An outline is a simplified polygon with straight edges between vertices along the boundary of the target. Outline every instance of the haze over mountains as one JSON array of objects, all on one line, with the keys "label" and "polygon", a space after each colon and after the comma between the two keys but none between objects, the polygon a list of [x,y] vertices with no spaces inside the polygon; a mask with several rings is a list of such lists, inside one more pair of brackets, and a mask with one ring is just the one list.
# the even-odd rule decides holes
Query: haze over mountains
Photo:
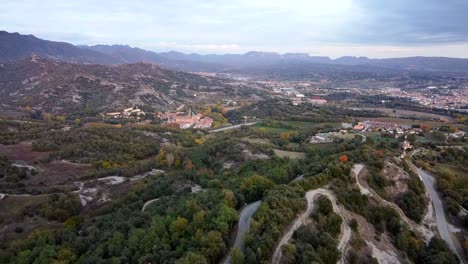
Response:
[{"label": "haze over mountains", "polygon": [[31,35],[23,35],[16,33],[9,33],[5,31],[0,31],[0,61],[13,61],[28,56],[34,53],[41,56],[74,63],[97,64],[120,64],[140,62],[146,62],[153,63],[165,68],[183,71],[237,72],[241,73],[260,68],[273,68],[277,70],[283,67],[293,67],[299,65],[303,69],[321,67],[317,64],[336,65],[349,65],[359,67],[365,67],[401,70],[410,70],[437,71],[459,73],[468,73],[468,59],[437,57],[411,57],[405,58],[371,59],[364,57],[357,57],[347,56],[335,59],[321,56],[313,56],[303,53],[291,53],[281,54],[270,52],[262,52],[254,51],[243,54],[203,55],[193,53],[187,54],[175,51],[158,53],[124,45],[110,45],[76,46],[69,43],[44,40]]}]

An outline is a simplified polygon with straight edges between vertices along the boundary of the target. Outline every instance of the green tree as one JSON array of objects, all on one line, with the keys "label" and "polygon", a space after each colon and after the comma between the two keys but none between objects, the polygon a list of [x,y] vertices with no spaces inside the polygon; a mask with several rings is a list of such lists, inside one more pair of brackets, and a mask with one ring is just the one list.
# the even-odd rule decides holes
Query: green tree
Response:
[{"label": "green tree", "polygon": [[245,262],[245,258],[243,253],[236,247],[234,247],[232,251],[230,257],[231,255],[231,262],[234,264],[244,264]]},{"label": "green tree", "polygon": [[208,264],[208,263],[207,259],[203,256],[199,254],[191,252],[189,252],[189,253],[175,262],[177,264]]}]

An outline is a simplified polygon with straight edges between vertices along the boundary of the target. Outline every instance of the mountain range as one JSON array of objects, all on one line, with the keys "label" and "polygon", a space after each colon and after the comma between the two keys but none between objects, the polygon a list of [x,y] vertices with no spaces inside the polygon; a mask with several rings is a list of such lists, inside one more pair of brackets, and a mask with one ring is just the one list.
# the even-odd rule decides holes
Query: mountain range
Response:
[{"label": "mountain range", "polygon": [[228,54],[220,55],[214,54],[202,55],[194,53],[189,54],[173,51],[159,53],[138,48],[134,48],[127,45],[110,45],[76,46],[69,43],[44,40],[31,35],[22,35],[18,33],[9,33],[5,31],[0,31],[0,62],[12,61],[29,56],[33,53],[41,56],[74,63],[95,64],[104,64],[109,65],[142,62],[152,63],[165,68],[182,71],[195,72],[229,72],[248,73],[253,69],[287,67],[294,65],[300,65],[299,70],[307,71],[311,68],[319,68],[318,64],[324,65],[345,65],[359,67],[363,66],[369,69],[377,67],[385,69],[402,70],[462,73],[468,73],[468,59],[439,57],[411,57],[405,58],[371,59],[364,57],[357,57],[347,56],[334,59],[321,56],[311,56],[305,53],[292,53],[280,54],[272,52],[263,52],[253,51],[242,54]]}]

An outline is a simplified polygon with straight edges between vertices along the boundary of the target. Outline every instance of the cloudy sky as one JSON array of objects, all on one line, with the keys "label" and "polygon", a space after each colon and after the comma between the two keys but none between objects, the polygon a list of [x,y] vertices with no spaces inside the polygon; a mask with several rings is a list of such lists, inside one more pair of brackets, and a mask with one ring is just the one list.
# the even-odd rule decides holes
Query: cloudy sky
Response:
[{"label": "cloudy sky", "polygon": [[417,55],[434,56],[468,57],[468,0],[290,0],[286,1],[272,0],[239,0],[235,1],[211,0],[80,0],[73,1],[30,0],[2,0],[0,7],[0,30],[30,34],[42,38],[79,44],[125,44],[156,51],[176,50],[185,52],[212,53],[243,53],[251,50],[285,52],[298,52],[335,57],[344,55],[367,56],[375,58],[413,56]]}]

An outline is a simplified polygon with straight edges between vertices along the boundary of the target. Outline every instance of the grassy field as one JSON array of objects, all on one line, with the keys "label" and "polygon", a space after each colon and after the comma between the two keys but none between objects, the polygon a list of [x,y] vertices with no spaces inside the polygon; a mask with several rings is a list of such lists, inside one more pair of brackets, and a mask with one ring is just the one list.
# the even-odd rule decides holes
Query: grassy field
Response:
[{"label": "grassy field", "polygon": [[468,129],[468,125],[458,124],[445,122],[431,121],[424,121],[409,119],[403,118],[381,117],[377,118],[373,118],[361,117],[363,118],[358,118],[363,121],[366,120],[371,120],[378,121],[395,123],[403,125],[425,125],[432,128],[432,127],[449,126],[458,128],[464,130]]},{"label": "grassy field", "polygon": [[272,134],[278,134],[288,132],[293,133],[296,131],[293,129],[281,128],[275,127],[271,127],[259,125],[257,125],[253,126],[253,128],[256,132]]},{"label": "grassy field", "polygon": [[339,145],[336,143],[321,143],[317,144],[309,144],[306,146],[306,150],[309,151],[318,151],[316,150],[328,151],[333,149],[337,147]]},{"label": "grassy field", "polygon": [[258,132],[263,132],[271,134],[278,134],[287,132],[292,133],[299,130],[317,129],[339,128],[342,123],[334,123],[330,122],[322,123],[309,122],[293,121],[279,121],[289,127],[276,127],[266,126],[261,123],[251,127]]},{"label": "grassy field", "polygon": [[379,132],[364,132],[363,134],[367,136],[367,137],[371,139],[375,142],[396,142],[399,140],[395,138],[381,137],[381,133]]},{"label": "grassy field", "polygon": [[421,112],[409,110],[396,109],[384,108],[368,108],[371,110],[375,110],[383,112],[391,117],[404,118],[408,118],[425,119],[441,120],[445,122],[449,122],[453,121],[453,117],[442,115],[431,113]]},{"label": "grassy field", "polygon": [[337,128],[341,127],[341,123],[324,122],[324,123],[307,122],[295,121],[284,121],[284,123],[286,123],[297,129],[302,129],[321,128]]},{"label": "grassy field", "polygon": [[245,137],[241,139],[247,141],[248,141],[248,142],[256,144],[271,144],[270,140],[265,138],[255,138]]},{"label": "grassy field", "polygon": [[287,157],[291,159],[300,159],[305,158],[305,153],[301,152],[297,152],[287,151],[277,149],[273,149],[274,153],[278,156],[284,158],[282,157]]}]

